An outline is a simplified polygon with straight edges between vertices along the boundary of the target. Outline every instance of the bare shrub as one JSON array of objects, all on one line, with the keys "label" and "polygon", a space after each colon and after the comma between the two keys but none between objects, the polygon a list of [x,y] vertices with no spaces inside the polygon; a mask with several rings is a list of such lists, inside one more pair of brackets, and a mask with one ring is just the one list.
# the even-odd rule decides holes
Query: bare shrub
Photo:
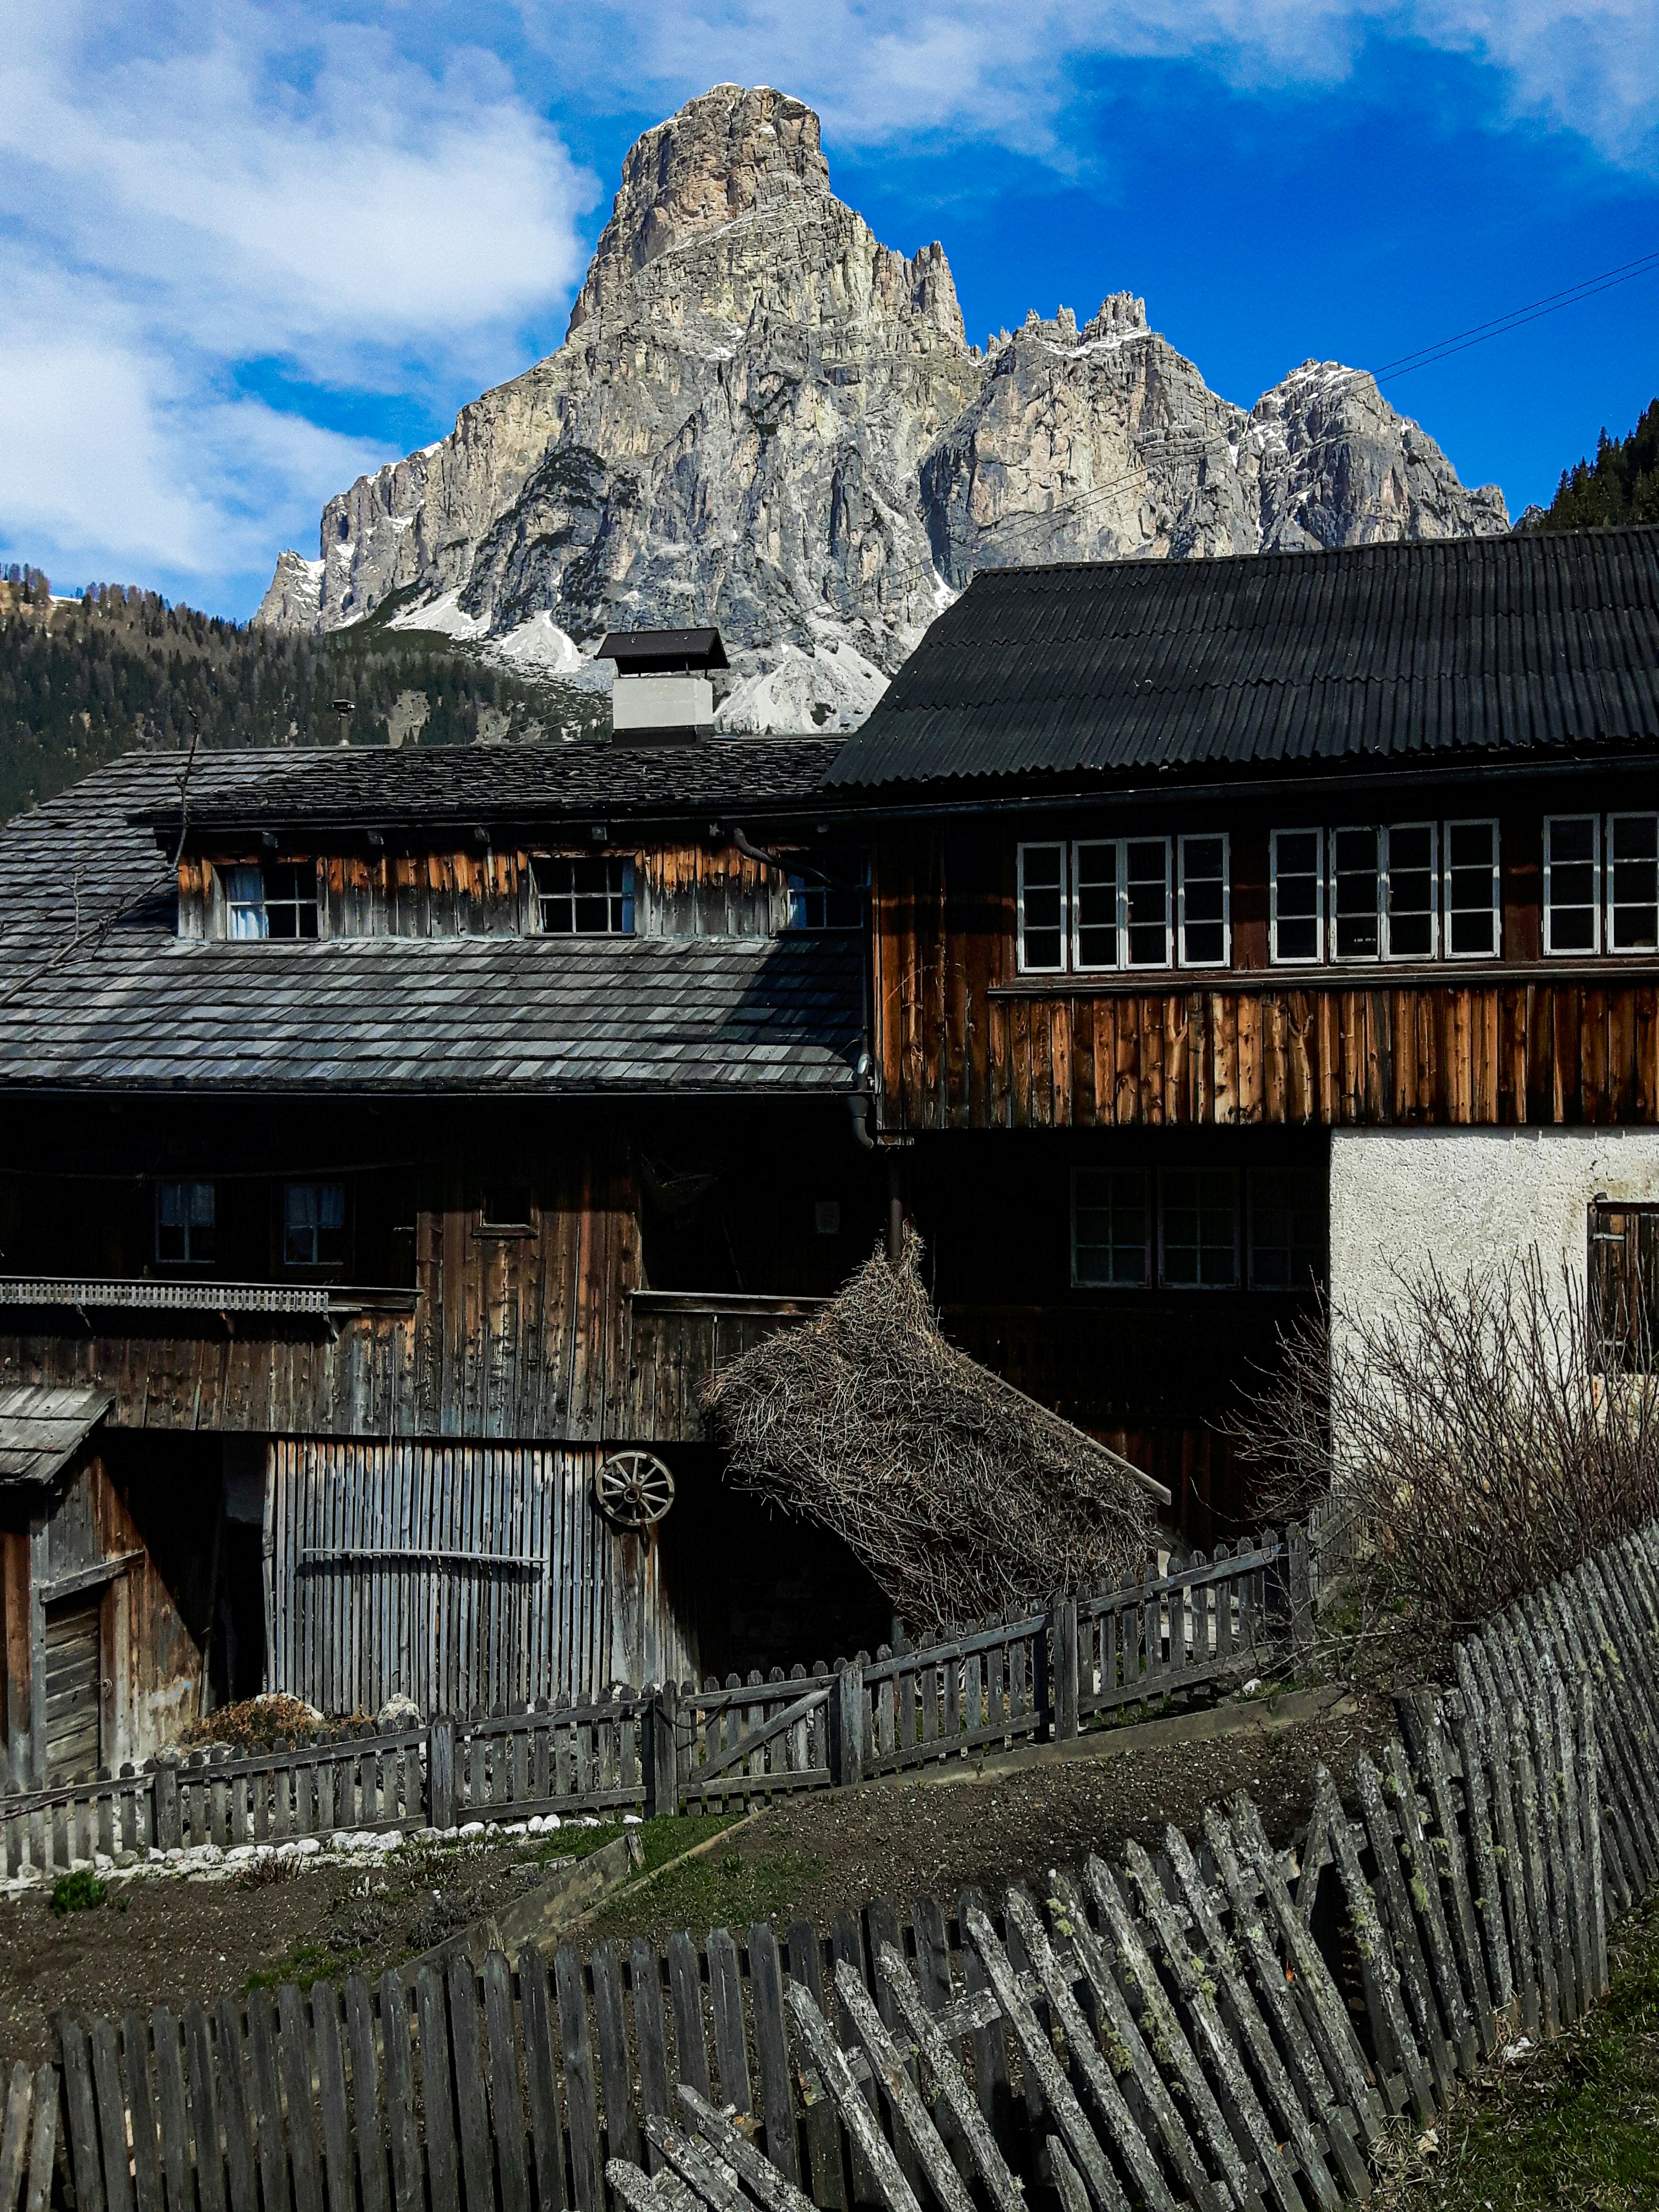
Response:
[{"label": "bare shrub", "polygon": [[865,1565],[913,1632],[943,1637],[961,1623],[1030,1601],[1133,1578],[1146,1554],[1152,1485],[1126,1461],[973,1361],[943,1337],[919,1272],[921,1241],[911,1235],[896,1268],[878,1251],[811,1322],[770,1336],[707,1382],[702,1399],[727,1447],[735,1482],[835,1531]]},{"label": "bare shrub", "polygon": [[1326,1496],[1364,1530],[1369,1547],[1363,1581],[1374,1603],[1433,1633],[1457,1633],[1485,1620],[1659,1510],[1659,1389],[1644,1333],[1623,1316],[1619,1342],[1609,1347],[1582,1282],[1564,1267],[1559,1281],[1547,1277],[1535,1249],[1526,1259],[1449,1282],[1431,1265],[1395,1273],[1393,1295],[1363,1310],[1340,1304],[1304,1320],[1281,1337],[1282,1369],[1230,1426],[1241,1451],[1262,1471],[1270,1512],[1291,1517]]}]

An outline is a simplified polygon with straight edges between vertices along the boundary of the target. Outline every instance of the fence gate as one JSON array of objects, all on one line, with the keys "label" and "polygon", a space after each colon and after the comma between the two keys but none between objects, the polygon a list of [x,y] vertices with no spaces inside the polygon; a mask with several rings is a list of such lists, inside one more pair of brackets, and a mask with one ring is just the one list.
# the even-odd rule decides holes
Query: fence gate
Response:
[{"label": "fence gate", "polygon": [[395,1692],[410,1696],[426,1714],[470,1714],[540,1698],[591,1698],[611,1680],[658,1679],[696,1663],[659,1589],[656,1554],[612,1529],[592,1504],[593,1449],[278,1439],[271,1443],[267,1499],[267,1637],[270,1685],[333,1715],[374,1713]]}]

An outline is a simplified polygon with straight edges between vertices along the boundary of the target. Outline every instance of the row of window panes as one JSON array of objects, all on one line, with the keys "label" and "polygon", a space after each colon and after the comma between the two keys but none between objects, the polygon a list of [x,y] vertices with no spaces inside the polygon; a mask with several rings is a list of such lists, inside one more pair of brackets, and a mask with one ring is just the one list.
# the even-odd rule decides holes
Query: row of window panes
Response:
[{"label": "row of window panes", "polygon": [[1492,820],[1273,830],[1270,861],[1270,957],[1279,964],[1312,964],[1326,959],[1348,961],[1494,957],[1502,948],[1498,827]]},{"label": "row of window panes", "polygon": [[1247,1176],[1247,1206],[1241,1217],[1239,1177],[1232,1169],[1078,1169],[1073,1173],[1072,1197],[1073,1281],[1079,1287],[1235,1289],[1245,1279],[1252,1289],[1306,1289],[1323,1273],[1325,1203],[1323,1176],[1307,1170],[1253,1170]]},{"label": "row of window panes", "polygon": [[1018,852],[1018,927],[1021,969],[1027,973],[1168,968],[1173,944],[1182,966],[1225,966],[1231,957],[1228,839],[1225,834],[1022,844]]},{"label": "row of window panes", "polygon": [[1650,951],[1659,948],[1659,815],[1626,814],[1549,817],[1546,821],[1544,879],[1545,951],[1549,954]]},{"label": "row of window panes", "polygon": [[[289,1183],[283,1187],[283,1262],[289,1267],[317,1267],[343,1264],[345,1257],[345,1188],[341,1182]],[[212,1182],[163,1182],[156,1187],[155,1249],[157,1261],[169,1264],[211,1265],[216,1257],[216,1194]]]}]

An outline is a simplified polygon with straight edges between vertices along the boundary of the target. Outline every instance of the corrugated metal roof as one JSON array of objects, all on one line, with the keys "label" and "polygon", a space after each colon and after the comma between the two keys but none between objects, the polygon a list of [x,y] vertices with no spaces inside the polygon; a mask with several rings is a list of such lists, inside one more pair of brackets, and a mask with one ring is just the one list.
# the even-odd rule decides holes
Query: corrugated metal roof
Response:
[{"label": "corrugated metal roof", "polygon": [[725,671],[729,665],[718,627],[607,632],[595,657],[617,662],[620,672],[640,672],[697,666]]},{"label": "corrugated metal roof", "polygon": [[1272,769],[1289,761],[1413,765],[1430,755],[1626,748],[1659,742],[1659,528],[1378,545],[1329,552],[1168,562],[1137,561],[984,571],[929,630],[862,728],[846,742],[827,779],[842,789],[1015,775]]},{"label": "corrugated metal roof", "polygon": [[114,1391],[100,1386],[33,1386],[0,1388],[0,1490],[42,1486],[52,1482],[114,1401]]}]

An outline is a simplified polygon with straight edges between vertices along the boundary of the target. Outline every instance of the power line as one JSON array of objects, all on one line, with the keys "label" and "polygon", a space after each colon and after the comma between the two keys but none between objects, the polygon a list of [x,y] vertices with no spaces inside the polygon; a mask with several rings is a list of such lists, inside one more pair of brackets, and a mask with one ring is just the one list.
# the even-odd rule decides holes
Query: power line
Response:
[{"label": "power line", "polygon": [[1659,251],[1595,276],[1389,362],[1374,373],[1377,383],[1406,375],[1557,312],[1630,282],[1659,267]]}]

